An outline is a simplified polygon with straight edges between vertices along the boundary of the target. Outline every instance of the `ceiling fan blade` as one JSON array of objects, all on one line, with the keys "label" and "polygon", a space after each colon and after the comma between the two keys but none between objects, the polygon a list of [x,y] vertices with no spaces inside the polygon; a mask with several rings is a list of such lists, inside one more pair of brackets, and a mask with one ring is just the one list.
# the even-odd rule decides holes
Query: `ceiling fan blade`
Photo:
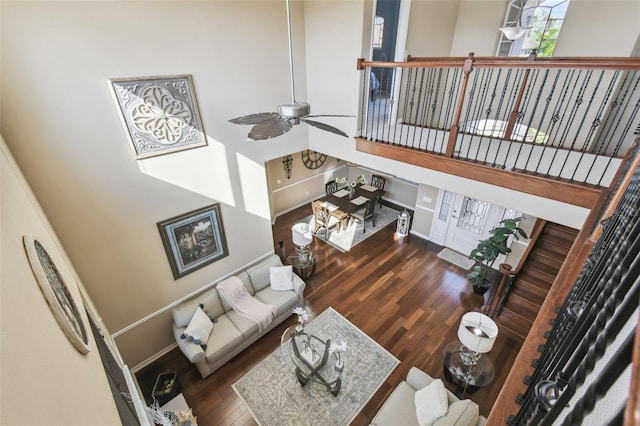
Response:
[{"label": "ceiling fan blade", "polygon": [[252,114],[245,116],[234,118],[227,121],[236,124],[246,124],[248,125],[253,124],[257,124],[265,121],[266,120],[279,117],[278,113],[272,112],[267,112],[261,113]]},{"label": "ceiling fan blade", "polygon": [[263,140],[279,136],[287,132],[292,128],[292,124],[287,120],[280,117],[276,114],[275,118],[266,120],[259,123],[254,126],[247,137],[252,140]]},{"label": "ceiling fan blade", "polygon": [[304,118],[313,117],[349,117],[356,117],[352,115],[308,115]]},{"label": "ceiling fan blade", "polygon": [[348,135],[339,129],[330,125],[305,118],[300,118],[300,120],[310,125],[315,127],[341,136],[348,137]]}]

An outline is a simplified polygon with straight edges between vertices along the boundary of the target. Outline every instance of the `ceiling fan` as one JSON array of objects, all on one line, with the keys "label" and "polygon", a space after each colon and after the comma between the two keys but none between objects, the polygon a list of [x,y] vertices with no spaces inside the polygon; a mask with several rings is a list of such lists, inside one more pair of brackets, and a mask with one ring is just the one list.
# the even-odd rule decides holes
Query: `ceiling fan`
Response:
[{"label": "ceiling fan", "polygon": [[286,0],[288,34],[292,100],[291,103],[282,104],[278,106],[278,112],[267,112],[252,114],[231,119],[228,121],[235,124],[250,125],[254,125],[248,135],[249,140],[263,140],[279,136],[289,131],[293,126],[303,122],[316,128],[336,134],[341,136],[348,137],[346,133],[339,129],[330,125],[309,119],[317,117],[352,117],[348,115],[310,115],[310,104],[296,101],[295,94],[294,74],[291,31],[290,0]]}]

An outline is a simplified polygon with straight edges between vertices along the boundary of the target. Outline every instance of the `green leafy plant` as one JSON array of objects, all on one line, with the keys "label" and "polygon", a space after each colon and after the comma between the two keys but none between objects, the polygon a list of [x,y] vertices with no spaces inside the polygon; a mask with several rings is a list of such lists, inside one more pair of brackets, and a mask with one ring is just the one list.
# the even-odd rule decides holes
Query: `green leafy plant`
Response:
[{"label": "green leafy plant", "polygon": [[479,241],[478,245],[469,253],[469,258],[479,262],[467,276],[469,280],[473,285],[486,291],[490,287],[490,282],[486,279],[496,260],[501,255],[506,255],[512,251],[508,246],[510,236],[516,239],[523,238],[528,238],[526,232],[518,226],[523,217],[517,218],[502,220],[497,227],[489,231],[491,235],[487,239]]}]

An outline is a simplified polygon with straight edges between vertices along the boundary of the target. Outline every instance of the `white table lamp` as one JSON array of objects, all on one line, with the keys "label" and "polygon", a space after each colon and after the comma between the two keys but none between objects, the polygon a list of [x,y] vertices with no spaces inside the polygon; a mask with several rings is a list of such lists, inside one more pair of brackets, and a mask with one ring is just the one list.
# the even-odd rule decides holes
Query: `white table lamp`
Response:
[{"label": "white table lamp", "polygon": [[309,262],[309,247],[313,240],[311,229],[308,223],[298,223],[292,226],[292,236],[293,242],[296,247],[296,251],[299,257],[299,262],[303,265]]}]

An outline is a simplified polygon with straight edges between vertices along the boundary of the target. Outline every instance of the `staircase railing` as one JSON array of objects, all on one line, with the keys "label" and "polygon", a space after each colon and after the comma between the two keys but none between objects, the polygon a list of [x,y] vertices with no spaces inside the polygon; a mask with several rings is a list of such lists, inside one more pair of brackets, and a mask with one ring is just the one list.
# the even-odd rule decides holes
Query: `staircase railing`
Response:
[{"label": "staircase railing", "polygon": [[[611,386],[622,386],[622,392],[628,391],[629,399],[626,404],[617,394],[614,401],[606,400],[598,406],[610,408],[608,424],[621,424],[625,416],[625,425],[637,424],[638,398],[640,383],[640,371],[637,339],[633,356],[633,336],[639,334],[637,309],[640,292],[640,250],[640,151],[636,144],[615,179],[615,195],[606,197],[603,211],[594,209],[576,240],[514,364],[520,367],[512,369],[488,418],[489,424],[502,424],[510,417],[509,424],[580,424]],[[526,386],[515,402],[514,397],[524,384]]]},{"label": "staircase railing", "polygon": [[471,53],[468,58],[410,58],[405,62],[370,62],[358,59],[358,69],[363,71],[362,92],[357,138],[364,140],[396,145],[450,158],[473,162],[491,167],[600,187],[609,185],[624,155],[633,142],[633,133],[640,125],[640,58],[477,58]]}]

